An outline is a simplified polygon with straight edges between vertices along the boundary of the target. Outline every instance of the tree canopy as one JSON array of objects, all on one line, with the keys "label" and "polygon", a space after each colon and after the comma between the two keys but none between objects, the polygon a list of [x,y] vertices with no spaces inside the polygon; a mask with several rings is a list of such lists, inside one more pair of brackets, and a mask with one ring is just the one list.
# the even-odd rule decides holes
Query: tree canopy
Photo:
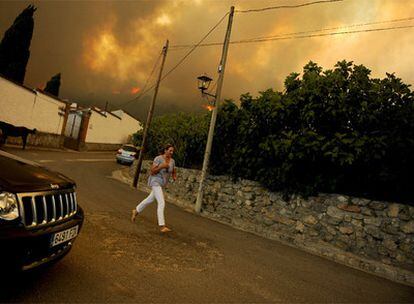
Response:
[{"label": "tree canopy", "polygon": [[15,20],[11,27],[6,31],[2,40],[0,43],[0,73],[7,78],[15,81],[23,84],[26,71],[26,67],[30,56],[30,47],[34,25],[33,15],[36,9],[33,5],[29,5]]},{"label": "tree canopy", "polygon": [[[333,192],[386,200],[409,201],[414,198],[414,189],[411,184],[414,164],[414,95],[409,86],[393,74],[386,74],[384,80],[370,77],[371,71],[363,65],[356,65],[352,62],[340,61],[331,70],[324,70],[313,61],[304,66],[302,76],[298,73],[292,73],[285,80],[283,93],[269,89],[254,97],[247,93],[241,96],[239,105],[232,101],[226,101],[220,106],[213,145],[210,172],[214,174],[224,174],[258,181],[270,190],[310,195],[320,192]],[[161,140],[177,132],[187,155],[186,163],[200,166],[205,147],[206,135],[198,139],[196,145],[186,145],[188,141],[195,141],[192,137],[188,137],[177,128],[158,128],[167,121],[173,126],[180,122],[172,115],[159,118],[158,125],[153,125],[153,136]],[[199,134],[206,134],[208,121],[191,128],[205,130]]]},{"label": "tree canopy", "polygon": [[[174,158],[178,166],[190,168],[199,167],[203,160],[205,144],[208,130],[209,116],[205,114],[183,113],[172,114],[154,117],[150,128],[148,134],[147,146],[146,151],[147,157],[153,158],[155,156],[160,154],[163,147],[169,143],[174,145],[175,149]],[[142,131],[133,135],[134,144],[140,146],[142,138]]]},{"label": "tree canopy", "polygon": [[45,89],[43,90],[57,97],[59,96],[59,91],[61,83],[61,74],[59,73],[55,75],[47,82]]}]

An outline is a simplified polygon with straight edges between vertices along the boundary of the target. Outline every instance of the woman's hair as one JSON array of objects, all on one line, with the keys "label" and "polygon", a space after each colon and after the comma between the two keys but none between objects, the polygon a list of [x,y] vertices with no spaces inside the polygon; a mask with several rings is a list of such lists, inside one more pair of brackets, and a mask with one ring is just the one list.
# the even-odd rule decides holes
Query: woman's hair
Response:
[{"label": "woman's hair", "polygon": [[175,147],[171,144],[167,144],[161,149],[160,154],[164,154],[166,150],[167,150],[172,147],[174,148]]}]

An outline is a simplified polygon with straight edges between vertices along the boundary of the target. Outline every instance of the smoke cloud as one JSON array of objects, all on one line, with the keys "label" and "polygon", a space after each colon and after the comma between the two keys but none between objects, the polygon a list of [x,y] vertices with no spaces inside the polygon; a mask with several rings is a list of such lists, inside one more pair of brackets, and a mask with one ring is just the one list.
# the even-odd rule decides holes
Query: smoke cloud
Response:
[{"label": "smoke cloud", "polygon": [[[58,72],[62,73],[61,97],[77,102],[102,106],[108,101],[111,109],[116,109],[141,92],[166,40],[172,45],[197,43],[234,4],[238,10],[279,5],[303,4],[306,0],[252,1],[165,0],[156,1],[34,1],[36,7],[34,32],[25,82],[28,86],[39,87]],[[284,78],[291,72],[301,72],[302,67],[311,60],[330,70],[336,62],[345,59],[371,68],[373,77],[384,77],[386,72],[395,73],[407,83],[414,83],[412,55],[414,51],[414,28],[388,31],[273,41],[264,43],[232,44],[230,47],[222,97],[238,100],[239,95],[248,92],[253,94],[271,87],[282,91]],[[341,2],[315,5],[296,9],[273,10],[257,13],[235,14],[231,40],[236,40],[298,32],[395,19],[414,17],[414,2],[410,0],[345,0]],[[201,97],[196,85],[196,77],[204,73],[216,79],[221,52],[221,46],[200,47],[161,84],[156,110],[157,114],[173,111],[205,111]],[[33,1],[1,1],[0,6],[0,33],[1,37],[19,13]],[[124,106],[127,111],[141,118],[145,117],[151,95],[147,95],[136,102],[131,102]],[[164,71],[170,70],[187,51],[170,49]],[[223,42],[227,19],[226,18],[205,42]],[[405,25],[414,25],[414,21],[396,22],[346,29],[356,30]],[[155,82],[155,72],[149,85]]]}]

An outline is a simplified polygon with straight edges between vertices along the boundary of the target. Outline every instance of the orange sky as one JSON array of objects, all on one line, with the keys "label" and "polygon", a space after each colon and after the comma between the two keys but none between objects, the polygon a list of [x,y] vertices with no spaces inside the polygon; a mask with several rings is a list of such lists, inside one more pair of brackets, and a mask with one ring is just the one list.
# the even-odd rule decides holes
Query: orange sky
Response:
[{"label": "orange sky", "polygon": [[[187,0],[167,0],[163,1],[86,1],[82,2],[62,1],[0,1],[0,37],[22,9],[33,2],[38,8],[35,14],[35,25],[30,58],[25,81],[28,86],[36,86],[45,82],[58,72],[62,73],[61,98],[90,103],[102,106],[108,101],[113,109],[133,97],[130,93],[142,88],[166,39],[173,45],[197,42],[234,4],[238,10],[279,5],[301,4],[312,0],[235,1]],[[286,76],[292,72],[299,72],[309,60],[315,61],[325,69],[332,68],[337,61],[347,59],[371,68],[374,77],[384,77],[386,72],[394,72],[407,83],[414,84],[413,60],[414,48],[414,28],[389,31],[275,41],[255,44],[235,44],[230,47],[222,97],[237,99],[241,94],[249,92],[253,94],[271,87],[281,91]],[[345,0],[335,3],[314,5],[306,7],[235,15],[232,36],[234,40],[366,23],[414,17],[414,0]],[[196,77],[204,73],[216,79],[216,71],[220,56],[221,46],[199,48],[173,73],[162,83],[157,106],[158,112],[173,111],[202,111],[202,101],[196,86]],[[147,110],[149,96],[139,102],[127,104],[127,110],[140,116]],[[171,50],[168,55],[165,70],[169,70],[185,54],[186,50]],[[394,26],[414,25],[414,20],[402,22],[381,24],[347,29],[355,30]],[[226,21],[208,38],[206,42],[223,42]]]}]

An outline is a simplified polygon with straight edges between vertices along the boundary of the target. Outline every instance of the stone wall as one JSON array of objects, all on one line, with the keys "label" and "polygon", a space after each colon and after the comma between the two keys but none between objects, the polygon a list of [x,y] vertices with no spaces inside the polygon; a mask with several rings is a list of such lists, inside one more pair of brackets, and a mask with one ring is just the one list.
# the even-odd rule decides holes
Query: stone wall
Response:
[{"label": "stone wall", "polygon": [[[29,134],[28,138],[27,139],[26,147],[31,146],[44,147],[51,148],[55,148],[57,149],[62,148],[64,139],[64,137],[60,135],[56,134],[47,133],[38,131],[36,134]],[[21,146],[23,145],[21,137],[8,137],[7,140],[7,144],[19,145]]]},{"label": "stone wall", "polygon": [[97,143],[90,143],[86,142],[88,143],[83,143],[80,148],[80,150],[85,151],[115,151],[121,148],[122,144],[117,144]]},{"label": "stone wall", "polygon": [[[209,176],[206,185],[202,208],[202,215],[236,227],[271,239],[275,239],[350,266],[414,286],[414,207],[395,203],[384,202],[333,194],[324,194],[306,199],[296,196],[285,202],[280,193],[269,192],[256,182],[245,180],[235,181],[225,176]],[[185,208],[193,208],[197,194],[200,171],[178,168],[178,181],[169,185],[165,192],[168,199]],[[150,163],[145,161],[140,179],[143,186],[146,182]],[[130,167],[130,174],[134,173],[134,166]]]}]

